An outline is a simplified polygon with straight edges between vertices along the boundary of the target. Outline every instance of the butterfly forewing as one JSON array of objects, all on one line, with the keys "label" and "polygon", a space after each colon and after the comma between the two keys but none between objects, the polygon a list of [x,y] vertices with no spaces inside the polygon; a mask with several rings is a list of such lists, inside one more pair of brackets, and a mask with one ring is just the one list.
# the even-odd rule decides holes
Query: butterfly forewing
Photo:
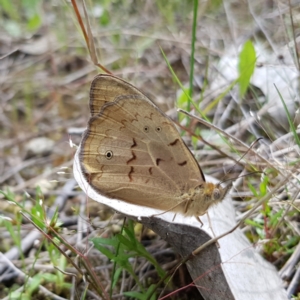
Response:
[{"label": "butterfly forewing", "polygon": [[92,82],[90,90],[90,103],[89,101],[90,111],[92,116],[99,114],[104,104],[114,102],[118,97],[122,96],[138,94],[141,92],[136,88],[130,84],[116,77],[101,74],[101,75],[96,76]]}]

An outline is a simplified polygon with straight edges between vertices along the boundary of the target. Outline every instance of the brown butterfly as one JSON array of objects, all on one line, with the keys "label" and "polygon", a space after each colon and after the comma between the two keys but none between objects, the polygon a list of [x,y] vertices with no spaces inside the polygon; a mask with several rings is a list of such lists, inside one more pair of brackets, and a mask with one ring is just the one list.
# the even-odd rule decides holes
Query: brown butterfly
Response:
[{"label": "brown butterfly", "polygon": [[98,75],[93,80],[90,91],[90,105],[91,117],[88,123],[87,129],[84,133],[79,154],[82,173],[88,183],[96,192],[109,198],[118,199],[131,204],[158,209],[164,211],[178,212],[186,216],[193,216],[198,217],[206,213],[209,207],[222,201],[228,189],[205,181],[204,175],[193,155],[182,140],[173,122],[146,96],[139,90],[132,85],[121,79],[110,75]]}]

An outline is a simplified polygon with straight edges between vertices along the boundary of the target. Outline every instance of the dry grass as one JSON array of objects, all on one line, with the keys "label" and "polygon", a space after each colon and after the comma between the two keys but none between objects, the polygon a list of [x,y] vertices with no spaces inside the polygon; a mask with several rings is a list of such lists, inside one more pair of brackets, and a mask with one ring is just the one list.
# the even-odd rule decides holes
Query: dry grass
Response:
[{"label": "dry grass", "polygon": [[[36,5],[11,0],[9,5],[0,7],[1,17],[0,54],[1,106],[0,123],[1,137],[0,184],[3,191],[33,216],[40,218],[39,227],[47,231],[47,236],[37,235],[31,239],[21,257],[7,257],[6,264],[13,260],[15,267],[23,271],[16,276],[1,271],[0,294],[3,298],[24,285],[28,299],[41,299],[52,298],[56,295],[66,299],[81,298],[86,291],[86,299],[97,299],[97,284],[88,286],[83,279],[84,274],[71,265],[69,257],[75,260],[75,254],[79,255],[84,271],[95,264],[99,280],[107,294],[114,266],[107,257],[94,250],[83,256],[90,247],[88,239],[95,236],[110,237],[122,230],[122,220],[108,209],[90,200],[86,208],[86,198],[74,189],[72,166],[74,151],[69,145],[69,134],[76,145],[80,142],[80,135],[74,134],[74,128],[85,128],[88,117],[88,91],[91,80],[100,71],[93,64],[75,17],[72,5],[58,1],[36,1]],[[243,229],[249,240],[257,245],[262,255],[276,266],[290,293],[299,294],[299,281],[293,284],[298,259],[290,260],[293,253],[299,253],[299,167],[298,118],[297,85],[292,85],[298,65],[293,62],[298,50],[297,37],[299,24],[299,2],[290,7],[287,2],[259,1],[224,1],[218,5],[213,1],[199,5],[195,61],[194,88],[193,97],[203,111],[215,98],[220,97],[220,101],[205,113],[210,121],[237,139],[224,141],[215,131],[192,121],[187,131],[201,134],[204,139],[216,146],[217,151],[201,142],[193,140],[196,155],[205,173],[221,179],[236,178],[232,195],[239,219],[283,177],[288,176],[289,180],[277,193],[246,222]],[[127,1],[89,3],[88,10],[101,64],[114,74],[127,80],[147,93],[163,111],[172,113],[175,106],[185,107],[180,91],[161,54],[160,46],[181,82],[188,87],[190,64],[190,52],[193,3],[186,1],[153,1]],[[220,64],[226,56],[227,65],[237,59],[240,48],[250,38],[259,50],[257,64],[277,70],[268,76],[256,78],[269,93],[252,85],[244,99],[240,99],[237,85],[226,91],[235,78],[234,71],[224,78]],[[6,253],[14,246],[25,242],[35,231],[34,226],[19,214],[20,207],[10,204],[3,196],[1,200],[1,215],[9,219],[1,221],[1,252]],[[137,224],[135,228],[139,240],[165,271],[170,271],[179,257],[161,239]],[[157,281],[158,275],[146,257],[131,259],[135,274],[142,285],[147,286]],[[115,299],[122,299],[122,292],[137,289],[135,280],[124,266],[113,293]],[[280,82],[285,82],[295,94],[289,98],[282,93],[283,101],[290,105],[290,125],[277,91],[271,93],[267,86],[273,87],[274,74],[279,74],[276,83],[280,93],[284,92]],[[55,232],[60,228],[54,222],[48,224],[44,211],[54,203],[61,207],[60,218],[64,224],[58,237]],[[190,282],[186,269],[182,268],[166,292],[174,291]],[[198,299],[196,290],[190,288],[176,295],[174,299]],[[49,241],[58,239],[68,258],[53,247]],[[248,146],[259,137],[264,137],[248,151]],[[270,112],[276,97],[279,103],[278,108]],[[255,170],[263,173],[240,177]],[[38,284],[43,284],[46,289],[37,291]],[[57,266],[66,273],[54,269],[53,265]],[[31,276],[28,282],[24,274]]]}]

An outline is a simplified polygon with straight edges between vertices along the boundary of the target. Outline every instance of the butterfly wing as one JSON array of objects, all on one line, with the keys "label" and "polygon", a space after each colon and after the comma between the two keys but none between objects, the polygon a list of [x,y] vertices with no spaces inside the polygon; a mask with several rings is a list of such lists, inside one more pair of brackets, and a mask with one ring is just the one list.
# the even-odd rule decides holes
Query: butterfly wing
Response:
[{"label": "butterfly wing", "polygon": [[91,84],[90,93],[90,100],[89,104],[90,108],[90,112],[92,117],[98,115],[105,104],[113,102],[120,96],[137,95],[142,94],[139,90],[132,85],[128,83],[123,80],[113,76],[104,74],[100,74],[95,77]]},{"label": "butterfly wing", "polygon": [[176,204],[175,199],[203,182],[204,178],[200,168],[194,157],[184,143],[172,121],[162,112],[140,91],[128,83],[118,78],[108,75],[98,75],[92,83],[90,108],[92,116],[89,122],[81,144],[80,159],[83,173],[90,185],[98,192],[110,198],[114,198],[140,205],[148,206],[165,210],[170,209]]}]

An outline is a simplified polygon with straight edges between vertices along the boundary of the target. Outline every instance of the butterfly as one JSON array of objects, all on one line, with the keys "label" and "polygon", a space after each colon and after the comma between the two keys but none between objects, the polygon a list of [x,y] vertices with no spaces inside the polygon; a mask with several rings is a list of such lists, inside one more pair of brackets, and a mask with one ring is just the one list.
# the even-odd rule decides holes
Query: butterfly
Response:
[{"label": "butterfly", "polygon": [[129,83],[115,76],[102,74],[95,77],[91,84],[89,104],[91,115],[80,145],[79,158],[82,175],[96,193],[112,199],[118,199],[130,204],[183,214],[185,216],[193,216],[197,218],[206,213],[209,207],[220,202],[225,196],[228,188],[214,183],[206,182],[204,175],[194,156],[181,138],[172,120],[165,114],[144,94],[138,89]]}]

